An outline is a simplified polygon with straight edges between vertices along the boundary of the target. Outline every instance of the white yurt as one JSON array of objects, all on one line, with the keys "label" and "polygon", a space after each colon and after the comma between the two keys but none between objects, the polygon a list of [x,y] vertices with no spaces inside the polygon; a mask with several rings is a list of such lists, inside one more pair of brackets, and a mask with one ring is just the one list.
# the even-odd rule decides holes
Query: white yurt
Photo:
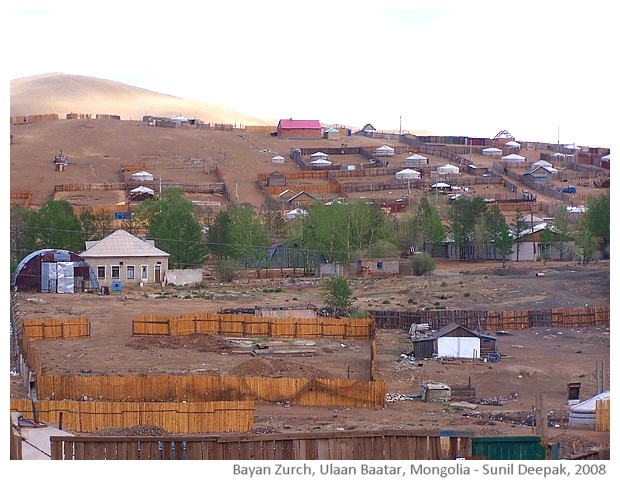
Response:
[{"label": "white yurt", "polygon": [[321,158],[320,158],[310,162],[311,165],[317,167],[323,167],[332,165],[332,162],[328,160]]},{"label": "white yurt", "polygon": [[450,164],[446,164],[437,168],[437,174],[441,175],[452,174],[458,174],[461,172],[460,171],[459,167]]},{"label": "white yurt", "polygon": [[566,155],[562,153],[558,152],[557,152],[552,155],[552,157],[555,159],[559,159],[557,160],[565,159],[566,157]]},{"label": "white yurt", "polygon": [[526,158],[523,156],[516,154],[513,153],[502,157],[501,160],[507,162],[525,162]]},{"label": "white yurt", "polygon": [[273,157],[271,161],[275,164],[284,164],[285,162],[285,158],[279,155],[277,155]]},{"label": "white yurt", "polygon": [[383,145],[383,146],[377,148],[375,152],[376,156],[393,156],[395,151],[394,148],[391,147],[387,145]]},{"label": "white yurt", "polygon": [[410,169],[406,168],[397,172],[395,175],[396,178],[401,180],[405,179],[417,179],[421,178],[421,173],[412,169]]},{"label": "white yurt", "polygon": [[141,181],[153,181],[154,178],[152,174],[148,172],[144,171],[140,171],[133,174],[132,174],[131,178],[132,180]]},{"label": "white yurt", "polygon": [[189,123],[189,119],[180,115],[179,116],[173,117],[172,116],[171,121],[177,124],[187,124]]},{"label": "white yurt", "polygon": [[532,166],[533,167],[542,166],[546,167],[550,167],[554,166],[549,162],[544,160],[540,160],[538,161],[533,163]]},{"label": "white yurt", "polygon": [[505,143],[505,146],[509,148],[520,148],[520,144],[518,142],[514,141],[509,141]]},{"label": "white yurt", "polygon": [[610,162],[610,154],[608,154],[601,157],[602,162],[603,161],[606,162]]},{"label": "white yurt", "polygon": [[569,416],[569,425],[574,426],[594,427],[596,422],[596,404],[598,400],[610,400],[610,391],[608,390],[596,395],[587,400],[570,407]]},{"label": "white yurt", "polygon": [[408,167],[410,166],[414,166],[428,164],[428,158],[419,154],[413,154],[405,159],[404,166]]},{"label": "white yurt", "polygon": [[326,153],[319,151],[310,155],[310,158],[313,160],[323,159],[326,160],[328,159],[328,155]]},{"label": "white yurt", "polygon": [[492,147],[487,147],[489,148],[484,148],[482,151],[482,155],[489,156],[501,156],[502,152],[502,150],[498,148]]},{"label": "white yurt", "polygon": [[154,190],[144,186],[140,186],[135,188],[130,191],[132,193],[136,193],[145,194],[154,195]]}]

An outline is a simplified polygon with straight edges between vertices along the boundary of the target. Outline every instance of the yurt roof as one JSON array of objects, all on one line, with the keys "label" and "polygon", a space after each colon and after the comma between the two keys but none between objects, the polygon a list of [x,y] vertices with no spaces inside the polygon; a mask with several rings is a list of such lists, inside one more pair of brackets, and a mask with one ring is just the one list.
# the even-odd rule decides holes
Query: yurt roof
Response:
[{"label": "yurt roof", "polygon": [[406,168],[404,169],[399,171],[395,174],[397,177],[404,176],[415,176],[417,177],[421,175],[418,171],[412,169]]},{"label": "yurt roof", "polygon": [[321,158],[319,158],[319,159],[311,161],[310,163],[314,165],[330,165],[333,163],[329,161]]},{"label": "yurt roof", "polygon": [[504,159],[511,160],[525,160],[525,157],[522,156],[517,154],[510,154],[503,157],[502,156],[503,161]]},{"label": "yurt roof", "polygon": [[272,157],[272,160],[284,160],[284,157],[280,155],[275,155],[277,156]]},{"label": "yurt roof", "polygon": [[486,152],[501,152],[502,150],[498,148],[494,147],[487,147],[489,148],[485,148],[481,151]]},{"label": "yurt roof", "polygon": [[452,185],[443,182],[439,182],[432,185],[431,184],[431,188],[446,188],[451,186]]},{"label": "yurt roof", "polygon": [[509,141],[505,143],[505,146],[512,147],[520,147],[520,144],[518,142],[514,141]]},{"label": "yurt roof", "polygon": [[578,413],[594,413],[596,410],[596,400],[606,400],[610,399],[610,392],[611,391],[607,390],[596,395],[582,402],[572,406],[570,409],[571,412]]},{"label": "yurt roof", "polygon": [[428,158],[424,156],[417,154],[412,154],[412,155],[406,158],[406,160],[428,160]]},{"label": "yurt roof", "polygon": [[144,171],[140,171],[133,174],[132,173],[132,177],[139,177],[148,176],[152,176],[152,174],[148,172]]},{"label": "yurt roof", "polygon": [[140,186],[131,190],[131,193],[145,193],[154,194],[154,190],[144,186]]},{"label": "yurt roof", "polygon": [[329,156],[325,153],[318,151],[320,152],[316,152],[310,155],[311,158],[323,157],[324,158]]},{"label": "yurt roof", "polygon": [[602,157],[601,156],[601,160],[604,160],[609,161],[610,159],[610,154],[608,154],[606,155]]},{"label": "yurt roof", "polygon": [[377,148],[376,150],[379,151],[394,151],[394,148],[391,147],[387,145],[383,145],[383,146]]}]

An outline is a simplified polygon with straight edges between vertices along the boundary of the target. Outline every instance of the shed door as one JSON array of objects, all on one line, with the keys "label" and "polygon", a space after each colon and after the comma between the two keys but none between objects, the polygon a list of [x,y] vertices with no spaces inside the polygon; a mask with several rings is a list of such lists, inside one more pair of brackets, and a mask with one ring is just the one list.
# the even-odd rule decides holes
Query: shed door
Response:
[{"label": "shed door", "polygon": [[480,339],[477,337],[443,337],[438,339],[438,356],[441,357],[469,358],[480,358]]}]

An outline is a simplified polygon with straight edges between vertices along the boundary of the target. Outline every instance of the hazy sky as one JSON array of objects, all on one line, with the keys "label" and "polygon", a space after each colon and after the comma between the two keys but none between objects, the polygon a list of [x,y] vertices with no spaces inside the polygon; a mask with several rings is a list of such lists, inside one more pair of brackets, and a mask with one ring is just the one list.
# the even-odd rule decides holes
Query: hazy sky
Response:
[{"label": "hazy sky", "polygon": [[10,41],[8,68],[10,79],[55,72],[114,80],[161,93],[217,104],[274,121],[288,117],[361,127],[370,122],[378,129],[399,129],[449,135],[492,137],[501,130],[507,130],[519,139],[607,146],[612,143],[610,114],[612,99],[610,64],[613,3],[609,1],[415,1],[274,1],[132,1],[9,0],[8,37]]}]

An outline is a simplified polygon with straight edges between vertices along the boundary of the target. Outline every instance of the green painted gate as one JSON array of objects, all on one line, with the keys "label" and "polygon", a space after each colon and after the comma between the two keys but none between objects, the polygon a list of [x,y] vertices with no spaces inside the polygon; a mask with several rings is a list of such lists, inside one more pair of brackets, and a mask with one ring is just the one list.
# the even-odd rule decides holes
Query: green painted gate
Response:
[{"label": "green painted gate", "polygon": [[512,437],[472,437],[472,456],[475,458],[483,458],[491,460],[546,460],[546,447],[542,444],[540,436],[516,436]]}]

